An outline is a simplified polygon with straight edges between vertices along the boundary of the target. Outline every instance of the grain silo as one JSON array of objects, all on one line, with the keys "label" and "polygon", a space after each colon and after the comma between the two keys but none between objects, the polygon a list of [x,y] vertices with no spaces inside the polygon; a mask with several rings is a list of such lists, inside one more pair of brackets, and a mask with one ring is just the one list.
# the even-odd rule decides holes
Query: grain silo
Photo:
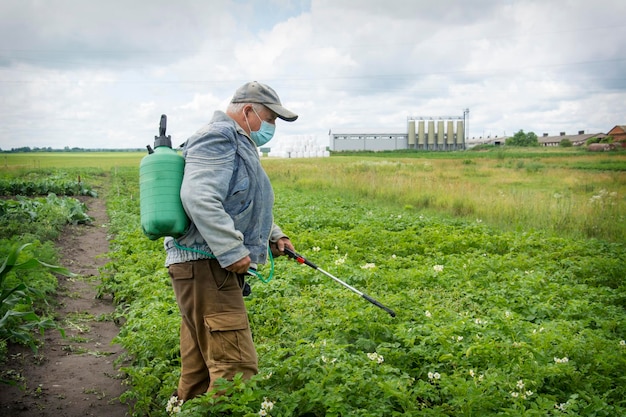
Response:
[{"label": "grain silo", "polygon": [[454,143],[454,123],[452,120],[448,120],[447,125],[447,129],[446,134],[447,132],[445,143],[445,149],[451,149],[455,148],[452,146]]},{"label": "grain silo", "polygon": [[458,122],[457,120],[457,133],[455,139],[455,149],[464,149],[465,147],[465,137],[464,126],[464,122],[459,120]]},{"label": "grain silo", "polygon": [[420,120],[418,123],[418,149],[426,149],[425,144],[425,124],[424,120]]},{"label": "grain silo", "polygon": [[435,141],[435,125],[433,120],[429,120],[428,125],[428,136],[427,134],[425,145],[425,149],[435,149],[434,145]]},{"label": "grain silo", "polygon": [[436,145],[434,149],[443,149],[445,131],[444,133],[444,122],[443,120],[439,120],[437,124],[437,128]]},{"label": "grain silo", "polygon": [[415,120],[409,120],[408,125],[408,148],[416,148],[415,144],[416,142],[415,133]]}]

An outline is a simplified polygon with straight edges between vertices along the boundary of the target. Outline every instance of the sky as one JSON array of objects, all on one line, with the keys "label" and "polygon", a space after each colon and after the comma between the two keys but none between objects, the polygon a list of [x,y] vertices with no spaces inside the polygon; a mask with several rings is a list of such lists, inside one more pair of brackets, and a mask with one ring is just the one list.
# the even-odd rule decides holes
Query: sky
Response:
[{"label": "sky", "polygon": [[521,130],[538,134],[605,133],[616,125],[626,125],[626,0],[611,0],[148,0],[1,0],[0,5],[0,148],[142,148],[155,141],[161,114],[167,114],[168,130],[174,144],[181,143],[210,120],[214,110],[224,110],[236,89],[247,81],[260,81],[276,89],[284,106],[300,115],[296,123],[277,121],[276,140],[297,140],[305,135],[328,143],[328,133],[405,133],[409,117],[462,117],[464,109],[469,109],[468,138],[509,136]]}]

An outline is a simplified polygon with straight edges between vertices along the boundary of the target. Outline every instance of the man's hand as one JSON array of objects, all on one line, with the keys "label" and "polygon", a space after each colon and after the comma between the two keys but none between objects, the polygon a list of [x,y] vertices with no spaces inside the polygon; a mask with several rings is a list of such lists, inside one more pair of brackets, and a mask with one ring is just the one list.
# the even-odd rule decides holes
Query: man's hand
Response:
[{"label": "man's hand", "polygon": [[293,251],[295,251],[295,249],[289,238],[285,237],[282,237],[277,241],[273,243],[270,243],[270,247],[272,254],[272,255],[276,257],[285,255],[284,251],[285,247],[292,250]]},{"label": "man's hand", "polygon": [[239,274],[243,274],[247,273],[251,263],[251,260],[249,256],[246,256],[238,261],[226,267],[225,269],[231,272],[233,272]]}]

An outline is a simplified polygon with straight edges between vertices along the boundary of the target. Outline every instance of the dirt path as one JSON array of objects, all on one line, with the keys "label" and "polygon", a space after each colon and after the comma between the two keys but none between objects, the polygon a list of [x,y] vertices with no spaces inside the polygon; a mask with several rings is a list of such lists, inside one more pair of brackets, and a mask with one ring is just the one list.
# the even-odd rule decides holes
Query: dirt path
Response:
[{"label": "dirt path", "polygon": [[65,339],[57,331],[46,331],[43,346],[36,355],[28,348],[14,346],[9,349],[9,362],[0,366],[3,375],[10,375],[19,382],[17,386],[0,386],[0,416],[25,417],[76,417],[95,416],[118,417],[129,415],[128,406],[121,404],[117,398],[124,392],[122,377],[114,364],[122,349],[117,345],[111,345],[111,341],[120,331],[111,318],[114,307],[110,299],[95,299],[98,282],[98,268],[107,262],[102,256],[108,252],[106,204],[101,198],[84,200],[88,207],[88,213],[94,220],[92,225],[70,226],[58,242],[61,264],[80,276],[73,278],[59,277],[57,317],[66,333]]}]

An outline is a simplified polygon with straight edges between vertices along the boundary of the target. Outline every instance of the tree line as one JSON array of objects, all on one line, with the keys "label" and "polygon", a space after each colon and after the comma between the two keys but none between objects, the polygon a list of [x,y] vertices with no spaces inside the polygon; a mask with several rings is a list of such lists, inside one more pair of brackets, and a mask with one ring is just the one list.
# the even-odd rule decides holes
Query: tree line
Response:
[{"label": "tree line", "polygon": [[137,148],[125,149],[117,148],[113,149],[97,148],[91,148],[71,147],[67,146],[62,149],[55,149],[51,147],[32,147],[24,146],[26,147],[11,148],[11,150],[3,150],[0,148],[0,153],[18,153],[41,152],[129,152],[144,151],[144,148]]}]

